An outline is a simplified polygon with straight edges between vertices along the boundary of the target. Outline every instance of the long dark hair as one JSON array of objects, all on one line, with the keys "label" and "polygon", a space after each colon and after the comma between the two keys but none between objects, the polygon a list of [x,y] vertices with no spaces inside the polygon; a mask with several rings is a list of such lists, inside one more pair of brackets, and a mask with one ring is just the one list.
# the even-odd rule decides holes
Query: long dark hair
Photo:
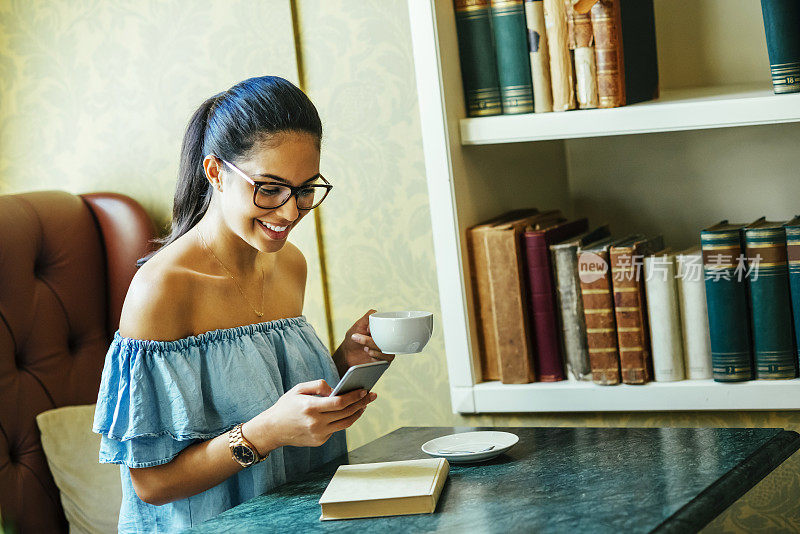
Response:
[{"label": "long dark hair", "polygon": [[[182,144],[179,175],[174,200],[171,229],[170,235],[153,241],[163,247],[175,241],[199,222],[207,210],[214,190],[204,174],[203,161],[208,153],[233,162],[249,151],[255,142],[267,142],[276,135],[285,132],[304,132],[315,136],[318,146],[322,137],[322,126],[316,107],[301,90],[285,79],[275,76],[265,76],[246,79],[227,90],[204,101],[191,117]],[[138,268],[155,254],[157,250],[136,261]]]}]

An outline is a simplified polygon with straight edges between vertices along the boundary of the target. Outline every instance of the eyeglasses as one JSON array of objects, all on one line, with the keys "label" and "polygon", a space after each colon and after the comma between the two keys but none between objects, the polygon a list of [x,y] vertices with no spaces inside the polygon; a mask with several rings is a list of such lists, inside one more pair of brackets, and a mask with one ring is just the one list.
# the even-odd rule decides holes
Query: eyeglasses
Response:
[{"label": "eyeglasses", "polygon": [[285,204],[293,195],[296,199],[296,203],[299,210],[309,210],[319,206],[333,187],[320,173],[314,178],[318,178],[325,182],[324,184],[305,184],[297,187],[277,182],[263,182],[254,180],[233,164],[219,157],[219,159],[248,182],[255,187],[253,201],[256,206],[263,209],[275,209]]}]

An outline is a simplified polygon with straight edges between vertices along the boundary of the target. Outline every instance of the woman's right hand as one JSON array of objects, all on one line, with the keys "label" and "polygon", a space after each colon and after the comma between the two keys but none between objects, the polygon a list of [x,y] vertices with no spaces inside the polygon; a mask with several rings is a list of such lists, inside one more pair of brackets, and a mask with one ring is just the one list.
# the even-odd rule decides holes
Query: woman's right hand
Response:
[{"label": "woman's right hand", "polygon": [[363,413],[366,405],[378,398],[375,393],[366,394],[363,389],[332,397],[328,397],[333,389],[323,380],[299,383],[281,396],[275,404],[243,425],[242,434],[262,455],[281,446],[315,447],[324,444],[333,433],[350,427]]}]

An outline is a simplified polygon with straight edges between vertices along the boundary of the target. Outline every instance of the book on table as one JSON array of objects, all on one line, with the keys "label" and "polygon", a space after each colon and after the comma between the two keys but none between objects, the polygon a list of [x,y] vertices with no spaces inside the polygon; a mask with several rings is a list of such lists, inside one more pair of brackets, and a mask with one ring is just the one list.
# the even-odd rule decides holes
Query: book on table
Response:
[{"label": "book on table", "polygon": [[322,511],[321,520],[330,520],[430,513],[434,512],[441,492],[449,473],[449,462],[443,458],[424,459],[345,465],[339,467],[323,493],[319,501]]}]

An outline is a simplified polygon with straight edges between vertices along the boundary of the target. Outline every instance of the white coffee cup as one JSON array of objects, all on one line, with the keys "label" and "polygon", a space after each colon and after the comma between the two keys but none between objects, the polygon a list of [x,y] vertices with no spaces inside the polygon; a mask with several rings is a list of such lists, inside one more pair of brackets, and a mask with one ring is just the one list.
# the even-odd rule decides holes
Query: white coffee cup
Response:
[{"label": "white coffee cup", "polygon": [[381,351],[387,354],[408,354],[421,352],[431,337],[433,330],[433,316],[432,312],[416,311],[398,311],[396,312],[378,312],[369,316],[369,324],[370,334],[374,341]]}]

